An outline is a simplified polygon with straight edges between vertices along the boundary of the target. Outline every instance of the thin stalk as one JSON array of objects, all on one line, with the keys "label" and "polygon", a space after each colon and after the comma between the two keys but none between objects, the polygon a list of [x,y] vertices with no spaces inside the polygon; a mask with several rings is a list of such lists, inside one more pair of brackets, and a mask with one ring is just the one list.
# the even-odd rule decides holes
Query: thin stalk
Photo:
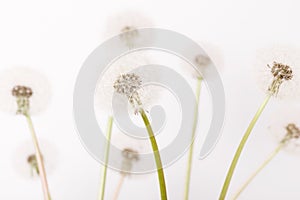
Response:
[{"label": "thin stalk", "polygon": [[151,143],[153,151],[156,164],[159,182],[160,190],[161,200],[167,200],[167,194],[165,181],[163,167],[162,169],[162,164],[160,155],[157,143],[151,126],[147,116],[144,110],[142,109],[140,109],[140,113],[146,127]]},{"label": "thin stalk", "polygon": [[187,165],[186,178],[185,187],[184,200],[188,200],[189,198],[189,192],[191,176],[192,165],[193,157],[194,143],[194,139],[196,131],[198,119],[198,112],[200,93],[201,91],[202,77],[198,77],[197,81],[196,96],[196,106],[194,112],[194,119],[192,132],[191,143],[188,156],[188,161]]},{"label": "thin stalk", "polygon": [[252,181],[270,162],[280,151],[284,146],[285,144],[281,142],[276,148],[268,157],[256,171],[251,175],[238,191],[233,198],[233,200],[236,200],[240,195]]},{"label": "thin stalk", "polygon": [[122,187],[126,176],[125,174],[121,174],[121,176],[116,189],[114,193],[114,195],[113,200],[117,200],[118,198]]},{"label": "thin stalk", "polygon": [[100,190],[98,198],[98,200],[104,200],[105,192],[106,181],[107,171],[107,165],[109,158],[110,143],[112,130],[113,121],[113,117],[111,115],[108,119],[107,126],[107,134],[106,132],[107,143],[105,147],[105,161],[104,165],[102,169],[101,178]]},{"label": "thin stalk", "polygon": [[24,114],[24,115],[26,118],[29,128],[34,146],[35,150],[35,154],[37,161],[39,171],[39,175],[40,177],[43,190],[44,198],[46,200],[51,200],[50,192],[49,191],[48,184],[47,180],[46,173],[43,160],[41,151],[39,146],[38,141],[34,128],[33,123],[29,114]]},{"label": "thin stalk", "polygon": [[235,154],[228,172],[223,186],[222,191],[220,195],[219,200],[224,200],[226,196],[231,180],[235,169],[238,162],[239,158],[246,143],[250,134],[259,118],[266,106],[270,99],[272,95],[270,94],[268,94],[258,110],[255,115],[245,133],[243,137]]}]

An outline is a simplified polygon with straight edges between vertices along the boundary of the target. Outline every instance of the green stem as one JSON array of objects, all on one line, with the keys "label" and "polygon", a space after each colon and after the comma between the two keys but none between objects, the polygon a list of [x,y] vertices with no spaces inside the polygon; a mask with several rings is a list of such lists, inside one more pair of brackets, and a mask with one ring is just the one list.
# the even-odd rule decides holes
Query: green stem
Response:
[{"label": "green stem", "polygon": [[285,144],[281,142],[276,148],[268,157],[256,171],[251,175],[238,191],[233,198],[233,200],[236,200],[240,195],[246,188],[257,175],[267,166],[274,157],[278,154]]},{"label": "green stem", "polygon": [[106,135],[107,141],[105,148],[105,161],[104,165],[102,169],[101,177],[101,181],[100,190],[98,198],[100,200],[104,200],[105,192],[106,181],[107,171],[107,166],[109,158],[109,154],[110,146],[111,137],[113,121],[113,117],[111,115],[108,119],[107,126],[107,131]]},{"label": "green stem", "polygon": [[196,105],[194,113],[194,119],[192,132],[191,143],[188,156],[188,161],[187,165],[186,178],[185,187],[184,200],[188,200],[189,198],[189,192],[191,176],[192,165],[193,157],[194,143],[194,139],[196,131],[198,118],[198,114],[199,100],[201,90],[202,78],[203,77],[198,77],[197,81],[196,96]]},{"label": "green stem", "polygon": [[250,134],[256,123],[263,111],[270,99],[272,95],[270,93],[265,99],[256,113],[245,133],[241,141],[233,159],[231,165],[227,174],[226,179],[223,186],[222,191],[220,195],[219,200],[224,200],[226,196],[231,180],[235,169],[238,162],[240,156],[245,145]]},{"label": "green stem", "polygon": [[35,154],[39,171],[39,175],[41,180],[43,190],[44,198],[46,200],[51,200],[51,198],[48,185],[46,173],[43,160],[41,151],[39,146],[38,141],[34,128],[33,123],[29,114],[27,113],[23,114],[26,118],[31,135],[35,150]]},{"label": "green stem", "polygon": [[161,198],[161,200],[167,200],[167,194],[165,181],[163,167],[162,168],[162,163],[158,147],[153,131],[147,116],[144,110],[142,109],[140,109],[140,113],[146,127],[151,143],[153,151],[156,164],[159,182]]}]

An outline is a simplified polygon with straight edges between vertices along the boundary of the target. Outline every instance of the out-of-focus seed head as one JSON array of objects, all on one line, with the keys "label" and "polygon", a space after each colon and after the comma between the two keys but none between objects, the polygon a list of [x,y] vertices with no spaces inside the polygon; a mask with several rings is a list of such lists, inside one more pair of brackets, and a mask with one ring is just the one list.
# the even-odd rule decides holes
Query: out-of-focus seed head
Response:
[{"label": "out-of-focus seed head", "polygon": [[35,155],[33,154],[32,154],[28,156],[27,161],[27,162],[30,166],[31,172],[31,176],[34,176],[34,171],[38,176],[39,174],[39,170],[37,160]]},{"label": "out-of-focus seed head", "polygon": [[292,138],[297,139],[300,137],[300,129],[293,123],[291,123],[286,126],[287,133],[287,137],[291,138],[292,140]]},{"label": "out-of-focus seed head", "polygon": [[130,148],[124,148],[122,152],[123,159],[122,162],[122,169],[121,174],[128,175],[129,175],[132,168],[133,162],[135,162],[139,160],[139,153],[136,151]]},{"label": "out-of-focus seed head", "polygon": [[208,64],[212,61],[211,60],[208,56],[202,55],[197,55],[195,59],[196,63],[200,66],[199,67],[210,65]]},{"label": "out-of-focus seed head", "polygon": [[138,37],[139,33],[137,29],[135,27],[131,26],[124,26],[121,30],[120,38],[127,43],[125,44],[130,48],[132,48],[134,45],[134,39]]}]

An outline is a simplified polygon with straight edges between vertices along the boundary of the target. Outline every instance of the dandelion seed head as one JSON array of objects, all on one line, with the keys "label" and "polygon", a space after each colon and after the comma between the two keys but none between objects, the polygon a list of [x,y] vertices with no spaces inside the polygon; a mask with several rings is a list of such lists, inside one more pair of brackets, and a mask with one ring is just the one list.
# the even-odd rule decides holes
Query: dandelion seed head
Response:
[{"label": "dandelion seed head", "polygon": [[42,74],[35,70],[29,68],[23,67],[13,67],[0,73],[0,110],[11,113],[15,114],[20,109],[20,104],[29,105],[29,98],[30,100],[30,106],[29,113],[32,115],[38,114],[46,109],[51,99],[51,88],[49,83],[46,77]]},{"label": "dandelion seed head", "polygon": [[292,45],[272,45],[257,50],[256,54],[256,58],[254,64],[255,68],[255,74],[258,85],[264,92],[268,92],[275,95],[279,99],[287,101],[296,101],[300,100],[300,92],[299,88],[300,84],[300,48],[296,47]]},{"label": "dandelion seed head", "polygon": [[139,155],[138,151],[134,150],[131,148],[126,148],[124,149],[123,149],[122,153],[123,161],[122,159],[121,174],[123,174],[128,175],[132,169],[133,163],[139,161]]},{"label": "dandelion seed head", "polygon": [[125,42],[128,47],[130,47],[134,46],[134,40],[138,38],[139,37],[139,33],[138,29],[141,28],[150,27],[152,26],[152,22],[146,17],[142,14],[138,12],[134,11],[125,11],[113,16],[111,16],[108,20],[108,26],[107,26],[105,35],[110,37],[114,35],[120,34],[120,38]]},{"label": "dandelion seed head", "polygon": [[[103,113],[110,115],[112,114],[112,103],[114,92],[114,84],[120,75],[129,73],[133,70],[138,68],[138,67],[150,64],[148,57],[141,52],[134,52],[123,56],[108,66],[104,73],[101,76],[98,81],[94,97],[94,104],[97,116],[103,115]],[[142,94],[140,94],[144,104],[150,102],[146,99],[144,100]]]},{"label": "dandelion seed head", "polygon": [[[299,127],[300,123],[299,115],[300,109],[296,107],[288,107],[284,106],[277,109],[275,109],[271,115],[277,117],[274,117],[270,118],[268,127],[268,131],[271,137],[276,143],[280,143],[283,142],[286,144],[284,150],[290,153],[300,153],[300,131]],[[278,114],[280,114],[279,118]]]},{"label": "dandelion seed head", "polygon": [[300,129],[295,125],[297,124],[291,123],[286,126],[286,130],[287,132],[286,137],[290,139],[298,139],[300,136]]},{"label": "dandelion seed head", "polygon": [[268,91],[272,94],[278,95],[279,89],[284,80],[288,81],[292,79],[293,75],[293,72],[290,66],[280,63],[274,61],[272,67],[269,66],[271,65],[267,65],[271,70],[271,72],[273,76],[273,80],[271,84],[268,89]]},{"label": "dandelion seed head", "polygon": [[29,98],[31,97],[33,93],[31,88],[29,87],[17,85],[18,86],[13,87],[12,91],[12,95],[16,97],[20,97]]},{"label": "dandelion seed head", "polygon": [[195,61],[198,65],[200,67],[209,65],[211,61],[209,57],[205,55],[200,54],[196,56]]},{"label": "dandelion seed head", "polygon": [[32,155],[29,155],[27,159],[27,164],[28,162],[30,169],[31,167],[31,175],[34,176],[34,173],[33,173],[35,170],[36,175],[39,175],[39,172],[37,160],[35,155],[34,154],[30,154]]},{"label": "dandelion seed head", "polygon": [[127,97],[129,101],[134,107],[139,106],[142,104],[140,99],[138,91],[141,87],[142,86],[142,82],[141,78],[137,75],[133,73],[128,73],[130,74],[123,74],[118,77],[113,86],[116,92]]},{"label": "dandelion seed head", "polygon": [[191,74],[193,78],[197,79],[202,77],[210,67],[215,66],[218,70],[222,70],[224,66],[224,62],[223,55],[221,51],[218,47],[213,44],[206,42],[201,41],[197,43],[203,48],[204,52],[199,54],[195,56],[194,60],[196,64],[195,67],[198,68],[201,73],[201,74],[192,66],[189,64],[185,62],[181,64],[183,68]]},{"label": "dandelion seed head", "polygon": [[[36,176],[32,176],[32,170],[38,170],[34,168],[36,163],[35,150],[31,140],[27,140],[18,144],[13,152],[12,157],[12,163],[13,169],[17,175],[24,179],[35,179],[38,177]],[[51,144],[48,140],[42,139],[40,139],[39,142],[42,154],[43,154],[43,158],[46,170],[48,175],[52,175],[55,171],[55,169],[59,166],[58,162],[58,158],[59,154],[58,154],[56,146],[52,143]],[[38,172],[34,174],[38,175]]]}]

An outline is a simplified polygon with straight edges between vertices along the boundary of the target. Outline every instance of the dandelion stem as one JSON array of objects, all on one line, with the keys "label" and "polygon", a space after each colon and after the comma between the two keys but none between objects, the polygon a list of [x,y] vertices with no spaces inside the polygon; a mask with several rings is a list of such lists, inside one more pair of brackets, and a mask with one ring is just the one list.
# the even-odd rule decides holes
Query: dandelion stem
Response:
[{"label": "dandelion stem", "polygon": [[236,200],[239,196],[246,188],[257,175],[267,166],[274,157],[278,154],[285,144],[281,142],[276,148],[268,157],[256,171],[251,175],[238,191],[233,198],[233,200]]},{"label": "dandelion stem", "polygon": [[117,200],[118,198],[122,187],[126,176],[125,174],[121,174],[121,176],[118,183],[116,190],[115,189],[113,200]]},{"label": "dandelion stem", "polygon": [[37,161],[39,171],[39,175],[40,177],[44,195],[44,199],[47,200],[51,200],[50,192],[49,191],[48,184],[47,180],[46,173],[43,160],[41,151],[39,146],[38,141],[34,128],[33,123],[29,114],[27,113],[23,115],[26,117],[26,118],[31,134],[35,150],[35,154]]},{"label": "dandelion stem", "polygon": [[107,165],[109,157],[110,142],[111,138],[112,128],[113,122],[113,118],[111,115],[108,119],[107,126],[107,131],[106,135],[107,141],[105,148],[105,161],[104,165],[102,169],[101,177],[101,181],[100,190],[98,198],[100,200],[104,200],[105,192],[106,181],[107,171]]},{"label": "dandelion stem", "polygon": [[196,96],[196,105],[194,113],[194,118],[192,134],[191,141],[192,139],[191,143],[188,156],[188,161],[187,165],[186,178],[185,187],[184,200],[188,200],[189,198],[189,190],[191,177],[192,163],[193,159],[194,141],[195,134],[197,126],[198,116],[199,99],[201,90],[202,78],[203,77],[198,77],[197,81]]},{"label": "dandelion stem", "polygon": [[156,164],[159,182],[161,198],[161,200],[167,200],[167,194],[165,181],[163,167],[162,168],[162,163],[158,147],[153,131],[147,116],[144,110],[142,109],[139,110],[139,111],[146,127],[151,143],[153,151]]},{"label": "dandelion stem", "polygon": [[226,196],[231,180],[235,169],[238,162],[239,158],[251,132],[259,118],[270,99],[272,95],[273,94],[268,94],[258,110],[255,115],[248,127],[241,141],[235,154],[228,172],[226,178],[220,195],[219,200],[224,200]]}]

